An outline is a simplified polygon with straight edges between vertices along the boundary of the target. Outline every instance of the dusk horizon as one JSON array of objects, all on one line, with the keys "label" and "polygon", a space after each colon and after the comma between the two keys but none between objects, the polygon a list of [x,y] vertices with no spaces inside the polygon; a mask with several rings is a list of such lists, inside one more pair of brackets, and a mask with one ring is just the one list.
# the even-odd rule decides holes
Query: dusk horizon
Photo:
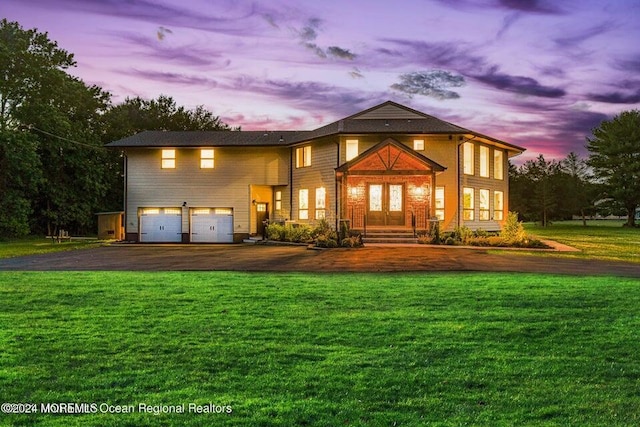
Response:
[{"label": "dusk horizon", "polygon": [[294,2],[202,1],[165,2],[110,0],[34,0],[27,3],[7,0],[0,8],[4,18],[45,33],[61,47],[74,55],[77,65],[68,72],[111,93],[114,104],[138,96],[149,100],[165,94],[187,108],[203,106],[231,126],[247,130],[311,130],[387,101],[393,101],[457,125],[528,149],[516,163],[543,155],[548,159],[563,159],[570,151],[586,157],[586,137],[604,120],[640,106],[640,47],[634,40],[640,40],[639,3],[631,1],[571,1],[558,3],[532,0],[414,0],[391,6],[381,2]]}]

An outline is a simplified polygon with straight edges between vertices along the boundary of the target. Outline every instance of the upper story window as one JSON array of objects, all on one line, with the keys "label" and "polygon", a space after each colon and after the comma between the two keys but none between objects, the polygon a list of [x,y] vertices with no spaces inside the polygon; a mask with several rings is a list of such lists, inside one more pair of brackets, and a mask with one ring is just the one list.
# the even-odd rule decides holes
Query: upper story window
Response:
[{"label": "upper story window", "polygon": [[494,178],[500,180],[504,180],[504,155],[502,150],[494,149]]},{"label": "upper story window", "polygon": [[424,151],[425,148],[424,141],[423,139],[415,139],[413,142],[413,149],[416,151]]},{"label": "upper story window", "polygon": [[490,162],[489,155],[489,147],[481,145],[479,152],[480,156],[479,161],[480,159],[479,176],[489,178],[489,166]]},{"label": "upper story window", "polygon": [[348,161],[358,156],[358,140],[346,140],[346,161]]},{"label": "upper story window", "polygon": [[215,154],[213,149],[201,149],[201,151],[200,168],[205,169],[210,169],[214,168],[214,154]]},{"label": "upper story window", "polygon": [[296,149],[296,168],[299,168],[311,166],[311,145],[302,147]]},{"label": "upper story window", "polygon": [[174,149],[162,149],[162,153],[161,168],[164,169],[171,169],[176,167],[176,150]]},{"label": "upper story window", "polygon": [[470,175],[474,175],[474,144],[470,142],[463,143],[463,170],[464,174]]}]

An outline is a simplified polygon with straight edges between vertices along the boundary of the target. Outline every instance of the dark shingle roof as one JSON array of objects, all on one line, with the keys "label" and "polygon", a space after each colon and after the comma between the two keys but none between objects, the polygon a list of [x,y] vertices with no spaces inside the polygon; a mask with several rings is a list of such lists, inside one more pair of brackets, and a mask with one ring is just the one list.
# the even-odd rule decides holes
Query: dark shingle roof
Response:
[{"label": "dark shingle roof", "polygon": [[106,147],[190,147],[213,146],[287,146],[297,141],[300,134],[308,133],[301,131],[144,131],[129,137],[109,143]]},{"label": "dark shingle roof", "polygon": [[250,147],[255,146],[288,146],[332,135],[343,134],[397,133],[410,134],[446,134],[473,135],[490,140],[503,145],[515,154],[524,151],[525,149],[453,124],[391,101],[386,102],[311,131],[145,131],[123,139],[109,143],[106,147],[185,147],[230,146]]}]

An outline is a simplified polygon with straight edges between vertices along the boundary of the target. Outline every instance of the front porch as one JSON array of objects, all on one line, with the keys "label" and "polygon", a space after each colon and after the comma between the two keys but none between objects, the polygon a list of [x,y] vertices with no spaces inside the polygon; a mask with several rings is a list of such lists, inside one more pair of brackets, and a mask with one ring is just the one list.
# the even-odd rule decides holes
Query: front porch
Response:
[{"label": "front porch", "polygon": [[435,174],[445,168],[392,139],[387,139],[336,170],[341,188],[341,206],[340,217],[349,221],[352,229],[359,230],[366,238],[369,233],[393,233],[405,235],[409,232],[414,239],[418,232],[428,230],[435,213],[433,201],[435,197]]}]

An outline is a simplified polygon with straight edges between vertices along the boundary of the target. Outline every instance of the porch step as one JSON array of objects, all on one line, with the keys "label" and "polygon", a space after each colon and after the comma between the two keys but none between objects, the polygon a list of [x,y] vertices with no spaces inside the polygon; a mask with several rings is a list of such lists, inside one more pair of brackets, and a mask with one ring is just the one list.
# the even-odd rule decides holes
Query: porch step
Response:
[{"label": "porch step", "polygon": [[[417,239],[415,238],[411,229],[368,229],[366,235],[363,239],[363,243],[402,244],[413,243],[417,243]],[[359,231],[363,233],[363,230]]]}]

